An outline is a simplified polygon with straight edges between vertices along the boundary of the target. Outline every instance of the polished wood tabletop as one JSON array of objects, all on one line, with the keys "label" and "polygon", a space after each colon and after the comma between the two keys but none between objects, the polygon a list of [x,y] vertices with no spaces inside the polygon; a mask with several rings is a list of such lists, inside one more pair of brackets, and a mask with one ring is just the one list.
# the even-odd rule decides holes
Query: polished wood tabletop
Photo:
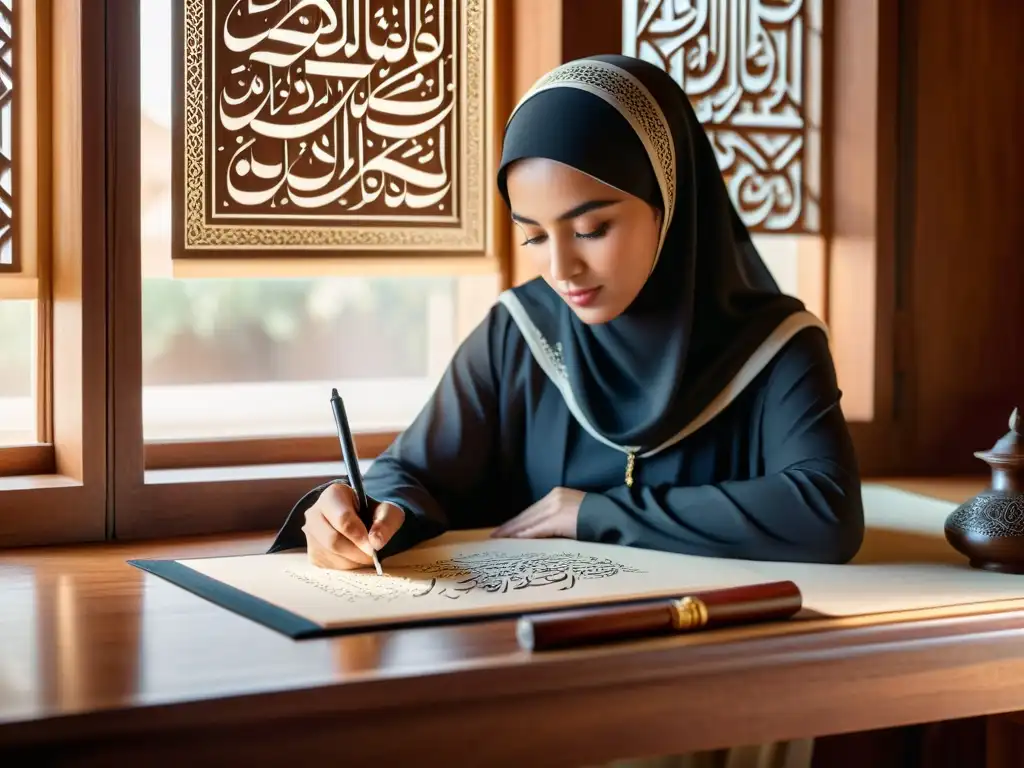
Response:
[{"label": "polished wood tabletop", "polygon": [[[483,764],[582,764],[611,759],[766,741],[1024,709],[1024,610],[876,622],[869,619],[815,620],[531,655],[518,649],[510,620],[294,641],[125,563],[130,558],[240,554],[266,551],[269,534],[174,541],[17,550],[0,553],[0,749],[87,765],[109,754],[172,763],[224,759],[260,761],[276,751],[297,760],[332,754],[383,764],[453,762]],[[905,483],[905,487],[956,500],[978,491],[977,481]]]}]

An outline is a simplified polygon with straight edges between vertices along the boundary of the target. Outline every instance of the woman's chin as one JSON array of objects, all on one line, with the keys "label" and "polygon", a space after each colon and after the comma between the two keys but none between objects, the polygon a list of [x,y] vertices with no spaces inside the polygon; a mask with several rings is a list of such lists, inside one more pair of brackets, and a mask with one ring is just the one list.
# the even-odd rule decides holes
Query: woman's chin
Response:
[{"label": "woman's chin", "polygon": [[610,306],[601,303],[597,303],[587,306],[575,306],[571,303],[567,302],[578,318],[585,324],[592,325],[600,324],[609,322],[617,317],[621,313]]}]

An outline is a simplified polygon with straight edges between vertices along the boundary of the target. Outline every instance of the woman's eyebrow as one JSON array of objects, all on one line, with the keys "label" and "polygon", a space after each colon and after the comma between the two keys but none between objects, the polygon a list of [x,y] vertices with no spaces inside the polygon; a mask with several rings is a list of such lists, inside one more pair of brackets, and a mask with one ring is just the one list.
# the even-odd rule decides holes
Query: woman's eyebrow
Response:
[{"label": "woman's eyebrow", "polygon": [[[563,221],[575,218],[589,212],[603,208],[621,202],[617,200],[602,200],[598,199],[585,202],[569,210],[558,216],[556,220]],[[510,217],[515,221],[524,224],[539,226],[538,222],[534,220],[512,212]]]}]

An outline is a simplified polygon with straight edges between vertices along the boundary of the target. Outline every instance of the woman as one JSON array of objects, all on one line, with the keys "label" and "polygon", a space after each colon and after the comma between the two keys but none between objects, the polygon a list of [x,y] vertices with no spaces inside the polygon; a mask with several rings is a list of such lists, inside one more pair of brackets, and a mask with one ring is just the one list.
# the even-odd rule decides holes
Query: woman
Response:
[{"label": "woman", "polygon": [[644,62],[621,56],[599,56],[564,64],[540,80],[516,108],[506,128],[498,185],[525,245],[542,275],[506,293],[460,347],[431,399],[410,427],[373,464],[364,481],[375,512],[369,532],[354,514],[353,491],[339,482],[314,489],[295,506],[271,550],[305,546],[314,564],[341,569],[367,567],[372,547],[384,558],[449,529],[495,527],[494,535],[506,537],[564,537],[700,555],[747,559],[843,563],[857,552],[864,532],[859,476],[824,327],[798,300],[780,293],[730,202],[710,144],[681,88],[666,73]]}]

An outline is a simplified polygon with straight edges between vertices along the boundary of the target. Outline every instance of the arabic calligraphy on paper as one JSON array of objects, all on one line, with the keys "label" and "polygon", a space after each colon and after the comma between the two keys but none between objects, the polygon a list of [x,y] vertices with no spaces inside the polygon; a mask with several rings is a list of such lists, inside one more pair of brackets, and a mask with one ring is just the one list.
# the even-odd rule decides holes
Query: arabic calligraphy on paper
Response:
[{"label": "arabic calligraphy on paper", "polygon": [[336,571],[319,569],[300,572],[288,569],[288,575],[348,602],[381,601],[388,602],[400,599],[436,596],[454,600],[475,593],[494,595],[513,595],[524,590],[547,589],[562,591],[572,590],[580,581],[612,578],[620,574],[644,572],[607,558],[571,553],[512,554],[501,552],[479,552],[424,564],[405,566],[401,569],[402,575],[386,574],[382,577],[371,573]]},{"label": "arabic calligraphy on paper", "polygon": [[623,0],[624,52],[658,65],[682,85],[707,131],[732,198],[743,221],[754,231],[817,231],[819,227],[818,161],[820,150],[821,55],[822,0]]},{"label": "arabic calligraphy on paper", "polygon": [[456,0],[216,0],[212,4],[214,86],[208,124],[211,154],[213,218],[299,220],[304,224],[347,221],[439,223],[455,222],[457,193],[459,54]]}]

